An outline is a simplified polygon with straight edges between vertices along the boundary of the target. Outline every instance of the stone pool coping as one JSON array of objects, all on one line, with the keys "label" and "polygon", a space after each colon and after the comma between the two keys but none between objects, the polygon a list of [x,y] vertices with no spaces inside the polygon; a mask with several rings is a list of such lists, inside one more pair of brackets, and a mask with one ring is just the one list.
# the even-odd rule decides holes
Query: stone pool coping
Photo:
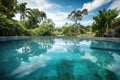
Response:
[{"label": "stone pool coping", "polygon": [[17,40],[26,39],[39,38],[76,38],[90,40],[88,39],[92,40],[96,40],[107,41],[117,42],[120,42],[120,38],[106,37],[85,37],[71,36],[0,36],[0,41],[4,41]]}]

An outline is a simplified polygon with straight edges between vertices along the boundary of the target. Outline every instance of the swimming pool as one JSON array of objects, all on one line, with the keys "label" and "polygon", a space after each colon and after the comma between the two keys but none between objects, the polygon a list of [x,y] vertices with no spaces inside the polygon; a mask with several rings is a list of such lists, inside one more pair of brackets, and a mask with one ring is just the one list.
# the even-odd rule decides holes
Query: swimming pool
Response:
[{"label": "swimming pool", "polygon": [[40,37],[38,38],[24,39],[10,40],[6,40],[0,41],[0,80],[120,80],[120,44],[119,40],[105,39],[98,38],[96,39],[83,38],[73,37],[65,37],[67,38],[61,37],[63,38],[55,37]]}]

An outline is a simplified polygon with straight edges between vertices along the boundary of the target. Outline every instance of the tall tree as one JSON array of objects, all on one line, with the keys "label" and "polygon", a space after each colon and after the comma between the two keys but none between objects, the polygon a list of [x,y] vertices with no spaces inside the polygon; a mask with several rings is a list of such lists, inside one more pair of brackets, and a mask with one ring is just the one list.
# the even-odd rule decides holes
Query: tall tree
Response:
[{"label": "tall tree", "polygon": [[83,9],[81,12],[81,10],[77,10],[73,11],[68,15],[68,19],[69,19],[75,22],[76,25],[78,21],[81,20],[84,15],[87,15],[88,12],[87,9]]}]

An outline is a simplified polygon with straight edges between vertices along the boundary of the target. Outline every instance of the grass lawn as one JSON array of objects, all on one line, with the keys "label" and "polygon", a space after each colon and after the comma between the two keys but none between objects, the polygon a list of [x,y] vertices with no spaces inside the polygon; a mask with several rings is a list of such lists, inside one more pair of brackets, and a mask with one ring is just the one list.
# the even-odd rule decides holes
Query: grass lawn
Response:
[{"label": "grass lawn", "polygon": [[80,37],[94,37],[95,34],[93,33],[86,33],[78,35]]}]

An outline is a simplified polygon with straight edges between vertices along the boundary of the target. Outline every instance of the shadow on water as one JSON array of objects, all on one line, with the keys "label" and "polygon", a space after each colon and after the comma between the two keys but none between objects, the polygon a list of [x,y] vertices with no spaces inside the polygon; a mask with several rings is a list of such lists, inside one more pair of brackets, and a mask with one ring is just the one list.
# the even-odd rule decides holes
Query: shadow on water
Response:
[{"label": "shadow on water", "polygon": [[91,62],[87,60],[60,60],[62,61],[58,64],[57,65],[56,69],[58,77],[58,80],[118,80],[116,76],[113,72],[110,71],[100,67]]},{"label": "shadow on water", "polygon": [[[91,62],[87,60],[72,60],[62,59],[61,61],[56,64],[50,65],[48,66],[50,67],[46,67],[47,70],[44,69],[44,73],[39,75],[39,80],[118,80],[117,76],[112,72],[106,69],[102,68]],[[40,69],[39,71],[36,71],[40,73]],[[28,79],[31,80],[33,79]]]},{"label": "shadow on water", "polygon": [[58,80],[75,80],[74,78],[73,71],[73,66],[74,68],[73,63],[73,62],[69,60],[66,60],[62,59],[56,66],[57,76],[58,74]]}]

